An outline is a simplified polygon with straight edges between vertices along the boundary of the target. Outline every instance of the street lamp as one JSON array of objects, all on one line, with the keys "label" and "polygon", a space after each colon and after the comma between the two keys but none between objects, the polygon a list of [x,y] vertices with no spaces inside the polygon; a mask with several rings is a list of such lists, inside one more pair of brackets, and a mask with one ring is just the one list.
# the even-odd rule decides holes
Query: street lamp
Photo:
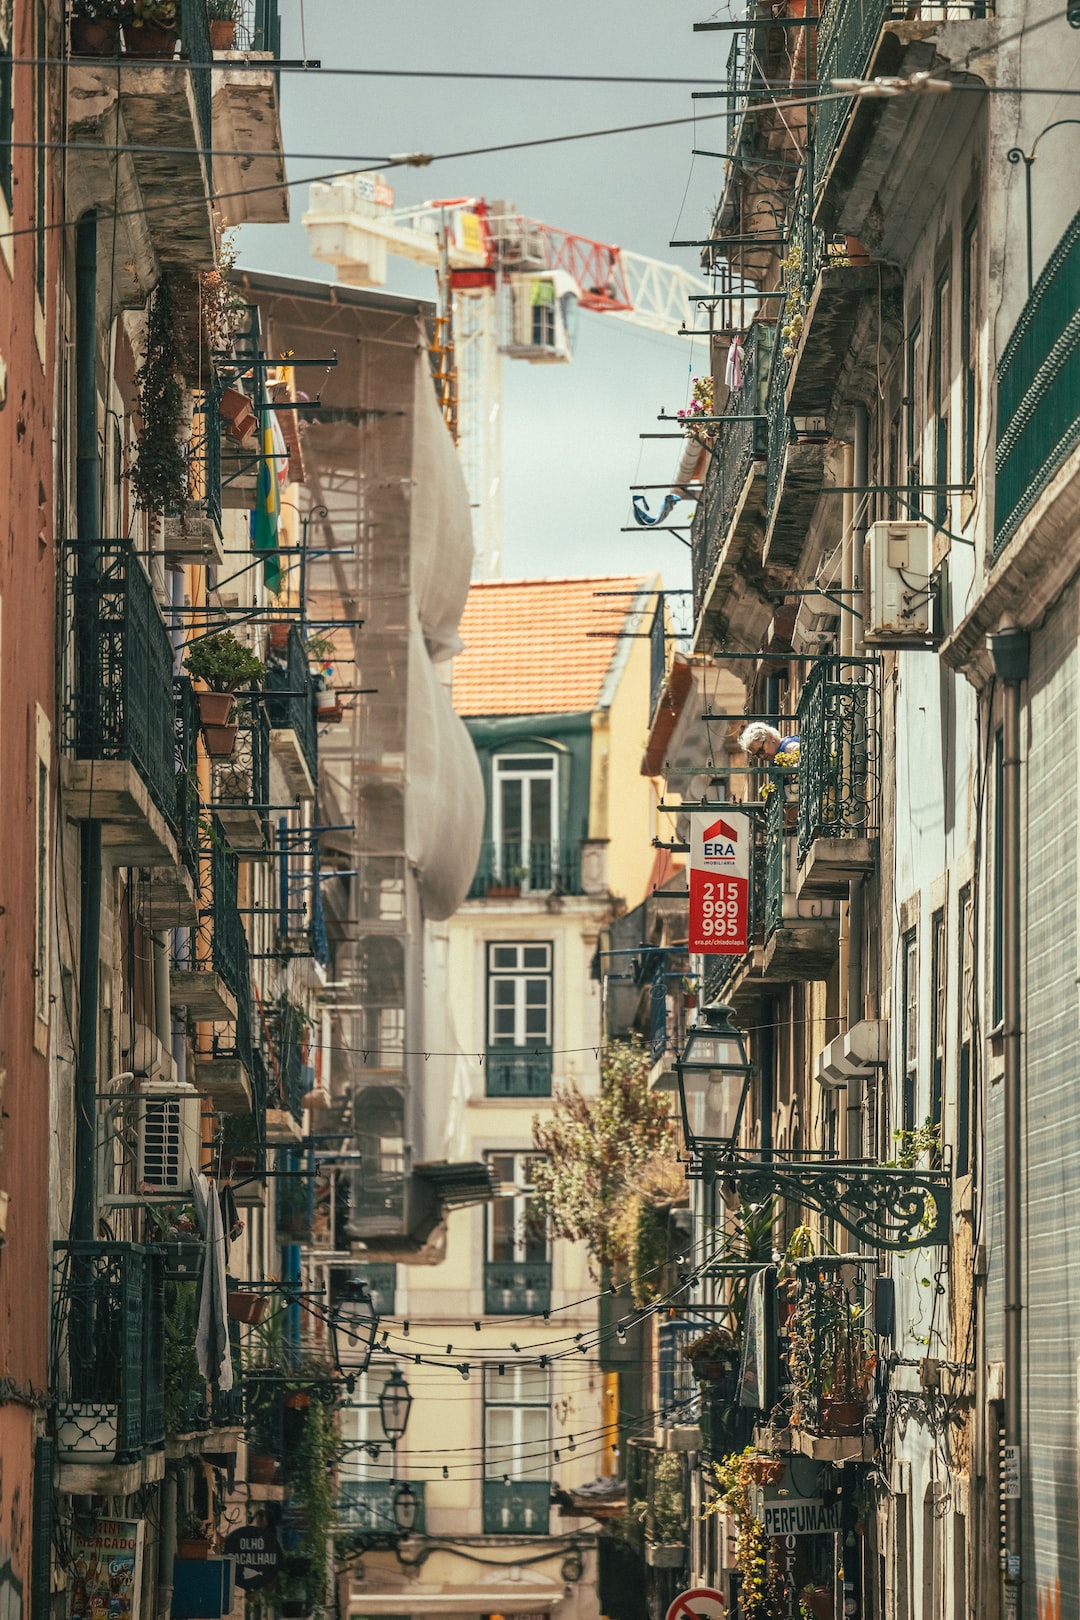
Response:
[{"label": "street lamp", "polygon": [[367,1371],[378,1327],[378,1318],[367,1282],[361,1279],[351,1279],[344,1284],[327,1316],[331,1334],[334,1363],[337,1370],[345,1379],[347,1388],[352,1392],[356,1375]]},{"label": "street lamp", "polygon": [[382,1427],[387,1440],[395,1447],[406,1431],[413,1398],[399,1368],[395,1366],[390,1376],[381,1391],[378,1400]]},{"label": "street lamp", "polygon": [[703,1009],[703,1020],[691,1027],[683,1052],[675,1062],[682,1113],[685,1144],[690,1151],[735,1143],[753,1071],[748,1059],[743,1033],[732,1022],[732,1008],[722,1005]]},{"label": "street lamp", "polygon": [[393,1509],[396,1528],[401,1534],[406,1535],[412,1531],[415,1525],[419,1507],[419,1499],[409,1483],[405,1482],[398,1486],[393,1499]]}]

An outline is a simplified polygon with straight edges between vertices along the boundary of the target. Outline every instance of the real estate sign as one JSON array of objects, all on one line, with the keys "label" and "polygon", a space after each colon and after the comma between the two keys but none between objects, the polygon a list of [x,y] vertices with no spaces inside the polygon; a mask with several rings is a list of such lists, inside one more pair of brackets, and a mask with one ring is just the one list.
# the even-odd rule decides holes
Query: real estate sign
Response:
[{"label": "real estate sign", "polygon": [[741,955],[749,949],[748,931],[751,818],[747,812],[725,808],[718,817],[709,812],[694,814],[691,819],[691,841],[689,879],[689,948],[691,952]]}]

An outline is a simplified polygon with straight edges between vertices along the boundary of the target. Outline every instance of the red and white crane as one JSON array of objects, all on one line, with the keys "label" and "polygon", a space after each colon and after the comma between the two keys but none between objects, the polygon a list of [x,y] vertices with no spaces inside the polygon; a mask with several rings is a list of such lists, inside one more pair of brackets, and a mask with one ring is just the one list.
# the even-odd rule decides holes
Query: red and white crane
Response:
[{"label": "red and white crane", "polygon": [[532,220],[507,203],[476,198],[439,199],[412,207],[396,208],[393,190],[380,176],[355,175],[313,185],[304,223],[314,257],[333,264],[343,284],[384,286],[390,254],[429,266],[449,279],[457,370],[459,449],[474,514],[477,577],[499,577],[501,549],[501,356],[543,363],[565,363],[572,359],[576,314],[579,307],[672,336],[686,329],[692,296],[711,292],[709,284],[693,272]]}]

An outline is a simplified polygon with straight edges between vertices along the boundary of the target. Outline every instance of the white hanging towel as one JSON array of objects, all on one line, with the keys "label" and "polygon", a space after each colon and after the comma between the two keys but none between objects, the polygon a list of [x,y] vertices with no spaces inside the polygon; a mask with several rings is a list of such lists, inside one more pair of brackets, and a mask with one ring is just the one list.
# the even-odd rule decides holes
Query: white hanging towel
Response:
[{"label": "white hanging towel", "polygon": [[741,338],[736,334],[731,340],[728,351],[725,372],[725,382],[728,388],[733,390],[741,388],[744,380]]}]

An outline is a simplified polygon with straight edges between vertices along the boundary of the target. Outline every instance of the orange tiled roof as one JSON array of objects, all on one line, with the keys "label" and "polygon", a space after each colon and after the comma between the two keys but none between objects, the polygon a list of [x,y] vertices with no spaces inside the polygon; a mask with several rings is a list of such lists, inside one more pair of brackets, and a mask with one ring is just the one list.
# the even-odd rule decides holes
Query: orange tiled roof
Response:
[{"label": "orange tiled roof", "polygon": [[589,632],[623,628],[620,608],[631,609],[632,597],[596,597],[598,591],[631,591],[651,583],[644,575],[476,582],[471,588],[459,631],[466,650],[454,661],[453,704],[462,716],[573,713],[589,711],[595,706],[619,643],[609,637],[590,637]]}]

